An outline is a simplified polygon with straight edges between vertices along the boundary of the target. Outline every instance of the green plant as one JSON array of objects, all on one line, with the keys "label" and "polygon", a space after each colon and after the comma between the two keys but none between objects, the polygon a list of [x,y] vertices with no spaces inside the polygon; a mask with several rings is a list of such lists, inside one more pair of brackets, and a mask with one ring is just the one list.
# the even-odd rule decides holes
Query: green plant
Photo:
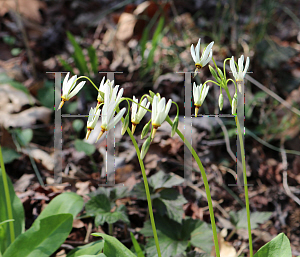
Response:
[{"label": "green plant", "polygon": [[33,223],[30,229],[25,232],[24,210],[21,202],[14,192],[13,186],[6,174],[1,147],[0,145],[0,160],[1,164],[0,185],[0,240],[0,255],[4,257],[19,256],[49,256],[56,251],[68,236],[72,228],[72,224],[73,220],[83,207],[83,201],[81,197],[73,193],[64,193],[54,198]]}]

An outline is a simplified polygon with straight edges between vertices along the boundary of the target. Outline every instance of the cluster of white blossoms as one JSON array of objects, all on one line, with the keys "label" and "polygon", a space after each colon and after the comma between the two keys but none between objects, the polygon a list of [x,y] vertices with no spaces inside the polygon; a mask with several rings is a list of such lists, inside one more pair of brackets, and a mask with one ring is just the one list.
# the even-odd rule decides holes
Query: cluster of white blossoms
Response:
[{"label": "cluster of white blossoms", "polygon": [[[119,109],[119,105],[123,99],[123,89],[119,89],[119,85],[114,86],[114,81],[106,80],[104,76],[98,89],[97,104],[95,108],[91,108],[89,114],[87,122],[87,130],[86,139],[88,139],[90,134],[95,128],[101,114],[102,119],[101,126],[101,130],[97,138],[97,142],[103,134],[113,128],[123,117],[126,112],[126,108]],[[147,138],[142,147],[141,154],[142,159],[148,150],[150,144],[154,137],[157,130],[167,118],[172,102],[170,98],[166,105],[166,99],[150,91],[150,95],[143,96],[140,102],[134,95],[132,99],[126,98],[126,100],[132,100],[131,112],[132,134],[134,134],[136,127],[141,121],[145,115],[151,103],[152,106],[152,115],[151,119],[152,125],[151,135]],[[69,79],[69,72],[64,79],[62,89],[61,102],[58,109],[62,108],[63,104],[78,93],[86,83],[82,81],[76,85],[77,75],[73,76]],[[196,66],[195,74],[212,60],[212,49],[214,42],[212,42],[205,47],[200,58],[200,43],[201,39],[199,39],[195,49],[191,44],[191,54]],[[230,60],[230,66],[232,73],[241,93],[240,87],[243,81],[249,65],[249,56],[246,60],[245,69],[243,69],[244,57],[243,54],[238,60],[238,66],[234,61],[234,56]],[[208,93],[209,89],[206,83],[198,85],[194,82],[193,85],[193,96],[195,108],[195,117],[197,117],[199,109],[202,105]],[[220,88],[219,106],[222,111],[223,103],[222,87],[227,87],[226,75],[217,67],[217,72],[210,66],[210,70],[212,74],[216,79]],[[122,131],[122,135],[126,132],[129,122],[129,110],[123,122]],[[236,114],[237,98],[237,93],[236,91],[232,101],[232,114]],[[173,122],[171,135],[173,136],[178,126],[178,113]],[[142,138],[148,133],[150,126],[150,120],[145,126],[142,132]],[[100,108],[102,105],[102,112]]]},{"label": "cluster of white blossoms", "polygon": [[[212,42],[204,49],[200,59],[200,45],[201,39],[199,39],[195,49],[193,43],[191,46],[191,54],[193,61],[194,59],[196,69],[194,75],[195,76],[198,71],[211,61],[212,57],[212,49],[214,42]],[[235,63],[233,55],[230,60],[230,67],[234,78],[238,87],[240,94],[242,91],[242,85],[250,63],[249,56],[246,60],[245,68],[243,67],[244,59],[243,54],[238,60],[238,64]],[[196,118],[200,107],[203,103],[209,91],[209,87],[204,84],[206,83],[198,85],[197,87],[194,81],[193,86],[193,93],[195,109],[195,116]],[[210,70],[212,74],[216,79],[220,83],[215,83],[220,86],[219,107],[222,111],[223,105],[222,83],[227,85],[226,77],[218,67],[217,72],[210,66]],[[232,114],[236,115],[237,98],[237,94],[236,92],[232,100]]]}]

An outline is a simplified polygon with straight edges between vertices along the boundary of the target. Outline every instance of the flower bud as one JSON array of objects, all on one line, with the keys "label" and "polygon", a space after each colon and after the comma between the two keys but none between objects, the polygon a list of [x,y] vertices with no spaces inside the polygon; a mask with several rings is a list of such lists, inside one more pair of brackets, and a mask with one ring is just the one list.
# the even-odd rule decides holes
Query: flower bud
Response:
[{"label": "flower bud", "polygon": [[172,137],[173,137],[178,127],[178,124],[179,120],[178,116],[176,116],[172,125],[171,136]]},{"label": "flower bud", "polygon": [[148,151],[151,143],[151,137],[149,136],[145,141],[143,144],[141,149],[141,153],[140,157],[143,161],[143,159]]},{"label": "flower bud", "polygon": [[220,68],[217,67],[217,70],[219,75],[222,81],[223,79],[224,81],[224,76]]},{"label": "flower bud", "polygon": [[236,115],[237,105],[237,94],[236,92],[232,101],[232,114],[235,115]]},{"label": "flower bud", "polygon": [[147,98],[150,103],[152,104],[153,99],[154,98],[148,95],[146,95]]},{"label": "flower bud", "polygon": [[216,72],[213,68],[213,66],[212,68],[209,64],[209,68],[212,75],[217,81],[219,83],[221,83],[222,82],[220,78],[218,76]]},{"label": "flower bud", "polygon": [[127,113],[127,114],[122,125],[122,127],[121,134],[124,135],[125,134],[129,124],[129,113]]},{"label": "flower bud", "polygon": [[223,105],[224,100],[222,92],[221,91],[219,98],[219,105],[220,111],[222,111]]},{"label": "flower bud", "polygon": [[146,136],[149,131],[150,125],[150,120],[144,127],[142,131],[141,138],[142,139]]},{"label": "flower bud", "polygon": [[155,93],[150,90],[149,89],[149,93],[152,98],[154,97]]}]

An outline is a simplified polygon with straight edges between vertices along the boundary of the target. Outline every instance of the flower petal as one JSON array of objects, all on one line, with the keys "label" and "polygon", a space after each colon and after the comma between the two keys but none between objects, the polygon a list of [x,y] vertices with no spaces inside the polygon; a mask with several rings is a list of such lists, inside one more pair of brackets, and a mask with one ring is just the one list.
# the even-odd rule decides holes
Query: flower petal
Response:
[{"label": "flower petal", "polygon": [[196,61],[199,62],[200,60],[200,46],[201,38],[199,38],[198,43],[197,43],[195,51],[196,55]]},{"label": "flower petal", "polygon": [[250,60],[249,57],[247,57],[244,71],[243,72],[243,76],[244,78],[246,74],[249,67]]},{"label": "flower petal", "polygon": [[193,59],[195,63],[197,62],[196,58],[195,51],[193,44],[191,46],[191,54]]},{"label": "flower petal", "polygon": [[232,58],[230,60],[230,68],[233,74],[233,76],[236,80],[237,76],[237,73],[234,60],[234,59],[233,55]]}]

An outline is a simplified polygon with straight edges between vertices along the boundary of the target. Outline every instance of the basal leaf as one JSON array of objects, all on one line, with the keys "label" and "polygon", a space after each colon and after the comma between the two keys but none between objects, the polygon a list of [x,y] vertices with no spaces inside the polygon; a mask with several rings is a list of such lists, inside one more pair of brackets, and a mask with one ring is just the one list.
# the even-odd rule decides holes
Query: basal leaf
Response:
[{"label": "basal leaf", "polygon": [[105,234],[99,233],[94,233],[91,235],[95,236],[99,236],[103,238],[104,240],[104,247],[103,252],[106,256],[121,257],[136,257],[136,255],[134,254],[125,246],[117,239],[111,236]]},{"label": "basal leaf", "polygon": [[255,253],[254,257],[282,257],[292,257],[290,242],[286,235],[285,235],[282,233],[276,236],[276,237],[266,244],[260,248],[256,254]]},{"label": "basal leaf", "polygon": [[24,233],[19,236],[9,247],[5,252],[3,256],[4,257],[20,256],[25,257],[48,257],[57,250],[60,246],[65,240],[69,234],[72,228],[72,224],[73,218],[71,214],[65,214],[58,214],[50,216],[40,220],[33,226]]},{"label": "basal leaf", "polygon": [[87,244],[86,245],[77,247],[71,251],[67,254],[67,257],[77,257],[85,255],[93,255],[100,254],[104,246],[104,240],[101,240]]}]

